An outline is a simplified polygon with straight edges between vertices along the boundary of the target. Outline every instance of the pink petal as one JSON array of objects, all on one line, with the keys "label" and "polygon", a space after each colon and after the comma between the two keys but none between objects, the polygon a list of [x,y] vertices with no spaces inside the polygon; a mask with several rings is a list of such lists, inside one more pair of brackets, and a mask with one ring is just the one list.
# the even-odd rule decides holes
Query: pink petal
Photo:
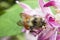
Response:
[{"label": "pink petal", "polygon": [[24,3],[17,1],[15,2],[20,5],[24,10],[31,10],[31,7],[28,5]]},{"label": "pink petal", "polygon": [[43,0],[39,0],[39,4],[41,8],[41,9],[45,16],[48,14],[54,15],[53,14],[50,8],[48,7],[44,7],[44,3],[45,4]]},{"label": "pink petal", "polygon": [[54,34],[56,30],[57,29],[52,29],[54,30],[50,30],[44,37],[44,39],[48,39],[49,38],[53,35],[54,35]]},{"label": "pink petal", "polygon": [[54,1],[54,4],[53,2],[54,5],[51,5],[55,7],[60,8],[60,0],[51,0],[49,1]]},{"label": "pink petal", "polygon": [[58,27],[56,28],[60,27],[60,24],[56,22],[55,18],[51,15],[49,14],[47,14],[46,17],[47,24],[51,25],[51,27]]},{"label": "pink petal", "polygon": [[50,1],[44,5],[44,7],[55,6],[55,2],[54,1]]}]

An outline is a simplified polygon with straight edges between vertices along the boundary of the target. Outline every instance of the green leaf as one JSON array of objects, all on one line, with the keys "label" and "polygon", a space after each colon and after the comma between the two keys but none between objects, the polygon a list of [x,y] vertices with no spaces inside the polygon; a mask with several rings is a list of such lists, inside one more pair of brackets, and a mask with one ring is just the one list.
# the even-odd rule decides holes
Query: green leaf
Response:
[{"label": "green leaf", "polygon": [[13,7],[5,11],[5,13],[1,16],[0,17],[0,36],[6,36],[15,35],[21,32],[22,27],[20,25],[20,28],[17,24],[17,21],[22,18],[19,18],[19,13],[21,12],[21,8],[18,7],[18,5],[14,5]]}]

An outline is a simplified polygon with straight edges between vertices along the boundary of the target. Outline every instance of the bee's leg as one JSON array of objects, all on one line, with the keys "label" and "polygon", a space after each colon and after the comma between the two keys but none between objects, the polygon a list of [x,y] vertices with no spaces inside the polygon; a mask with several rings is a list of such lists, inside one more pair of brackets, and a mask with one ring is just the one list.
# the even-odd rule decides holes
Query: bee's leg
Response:
[{"label": "bee's leg", "polygon": [[18,26],[23,26],[23,23],[20,19],[17,23]]},{"label": "bee's leg", "polygon": [[30,27],[30,32],[33,32],[33,27]]}]

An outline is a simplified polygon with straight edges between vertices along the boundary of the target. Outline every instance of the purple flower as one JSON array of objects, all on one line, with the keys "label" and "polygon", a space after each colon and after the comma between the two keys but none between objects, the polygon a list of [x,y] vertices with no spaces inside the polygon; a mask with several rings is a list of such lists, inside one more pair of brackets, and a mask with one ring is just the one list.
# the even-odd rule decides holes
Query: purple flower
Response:
[{"label": "purple flower", "polygon": [[[46,22],[47,25],[46,25],[46,29],[45,30],[38,30],[38,31],[34,31],[34,32],[30,33],[30,30],[23,30],[25,32],[25,35],[28,40],[33,40],[33,38],[34,38],[34,40],[56,40],[56,37],[57,37],[57,29],[58,29],[58,27],[60,27],[60,25],[56,21],[52,12],[50,9],[49,6],[54,6],[55,7],[55,6],[59,6],[59,4],[58,5],[56,1],[52,1],[52,0],[50,0],[48,3],[46,3],[43,0],[39,0],[39,6],[41,7],[38,9],[38,10],[37,9],[33,9],[31,7],[25,4],[20,2],[20,3],[17,1],[17,2],[24,9],[23,13],[25,13],[25,14],[30,15],[30,16],[37,15],[37,16],[42,16],[42,18],[44,18]],[[38,35],[38,38],[35,37]],[[35,35],[34,37],[33,35]],[[33,38],[31,36],[33,36]],[[39,10],[39,9],[41,9]],[[50,28],[48,29],[48,28]],[[42,10],[42,11],[41,10]],[[36,39],[35,38],[36,38]]]},{"label": "purple flower", "polygon": [[55,6],[55,2],[54,1],[50,1],[44,5],[44,7]]}]

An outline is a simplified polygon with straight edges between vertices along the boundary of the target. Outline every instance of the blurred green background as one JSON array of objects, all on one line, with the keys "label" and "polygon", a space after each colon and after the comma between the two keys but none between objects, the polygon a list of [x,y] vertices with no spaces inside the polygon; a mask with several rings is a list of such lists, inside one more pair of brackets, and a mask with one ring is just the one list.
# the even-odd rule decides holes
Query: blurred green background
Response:
[{"label": "blurred green background", "polygon": [[[12,36],[16,36],[18,39],[19,40],[24,40],[24,37],[22,32],[21,31],[23,27],[22,25],[20,26],[17,25],[17,23],[20,19],[21,21],[20,13],[21,13],[23,9],[17,4],[16,5],[15,0],[0,0],[0,37]],[[27,4],[33,8],[39,7],[38,6],[38,0],[21,0],[19,1]],[[46,1],[48,0],[44,0]],[[22,39],[22,37],[23,37],[23,38]]]}]

